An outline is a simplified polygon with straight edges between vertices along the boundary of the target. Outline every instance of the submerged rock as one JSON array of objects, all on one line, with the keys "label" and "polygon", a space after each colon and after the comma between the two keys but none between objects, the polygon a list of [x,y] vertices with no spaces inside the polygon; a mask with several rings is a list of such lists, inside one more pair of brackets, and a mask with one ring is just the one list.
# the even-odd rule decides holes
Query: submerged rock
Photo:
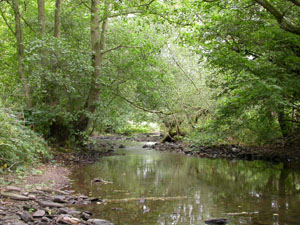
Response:
[{"label": "submerged rock", "polygon": [[203,221],[205,222],[205,224],[220,225],[226,224],[230,222],[229,221],[228,219],[221,218],[217,219],[212,219]]}]

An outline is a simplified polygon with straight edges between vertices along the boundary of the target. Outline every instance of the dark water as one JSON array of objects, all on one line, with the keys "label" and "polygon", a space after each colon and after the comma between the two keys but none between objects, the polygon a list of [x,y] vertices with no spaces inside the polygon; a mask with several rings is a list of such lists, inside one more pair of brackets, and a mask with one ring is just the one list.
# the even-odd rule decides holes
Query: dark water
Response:
[{"label": "dark water", "polygon": [[[106,157],[101,159],[95,164],[83,167],[74,168],[71,178],[73,182],[73,188],[79,193],[104,199],[115,200],[100,204],[94,203],[90,205],[77,207],[93,212],[95,217],[109,220],[116,225],[192,225],[204,224],[204,220],[212,218],[227,218],[231,220],[230,224],[281,224],[300,224],[300,170],[292,169],[282,164],[275,164],[258,161],[234,161],[191,158],[179,154],[164,153],[142,149],[143,143],[125,143],[129,147],[117,151],[126,155]],[[93,183],[92,180],[98,177],[113,183],[104,184]],[[176,199],[166,199],[162,197],[179,197]],[[132,198],[141,198],[141,200],[132,200]],[[125,202],[119,199],[128,199]],[[152,198],[150,197],[159,197],[159,199]]]}]

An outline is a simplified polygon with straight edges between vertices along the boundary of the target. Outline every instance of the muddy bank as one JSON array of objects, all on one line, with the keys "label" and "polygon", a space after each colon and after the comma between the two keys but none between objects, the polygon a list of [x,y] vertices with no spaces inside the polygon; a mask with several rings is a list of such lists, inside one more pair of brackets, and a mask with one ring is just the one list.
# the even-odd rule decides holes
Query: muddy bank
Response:
[{"label": "muddy bank", "polygon": [[147,145],[143,148],[153,149],[161,151],[167,151],[181,153],[189,156],[209,158],[223,158],[233,160],[231,159],[250,160],[262,160],[274,162],[292,162],[300,160],[300,150],[296,148],[285,149],[281,148],[258,148],[244,147],[233,145],[206,146],[201,146],[189,145],[185,143],[157,143],[153,145]]}]

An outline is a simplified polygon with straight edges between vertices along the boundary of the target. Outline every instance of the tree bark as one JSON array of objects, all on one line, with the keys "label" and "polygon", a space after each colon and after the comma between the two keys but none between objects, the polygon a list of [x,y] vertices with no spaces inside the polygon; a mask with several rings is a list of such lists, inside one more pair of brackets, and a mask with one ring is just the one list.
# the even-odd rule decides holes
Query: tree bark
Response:
[{"label": "tree bark", "polygon": [[76,131],[85,131],[88,127],[90,119],[88,115],[94,113],[96,109],[96,105],[99,98],[101,86],[99,80],[102,74],[103,56],[103,51],[105,47],[105,35],[107,27],[108,19],[108,8],[109,6],[107,2],[105,4],[105,10],[102,22],[101,33],[100,30],[100,25],[99,10],[98,6],[99,4],[99,0],[92,0],[91,7],[91,48],[93,53],[92,58],[92,64],[94,71],[92,75],[92,79],[90,88],[87,99],[84,106],[85,113],[82,113],[78,120],[76,127]]},{"label": "tree bark", "polygon": [[45,8],[45,4],[44,0],[37,0],[38,6],[38,17],[39,31],[41,36],[43,36],[45,34],[46,28],[46,23]]},{"label": "tree bark", "polygon": [[17,52],[18,62],[18,74],[21,80],[23,86],[26,104],[27,108],[31,108],[32,107],[30,86],[28,83],[24,68],[24,50],[23,35],[21,23],[21,18],[19,10],[18,1],[19,0],[12,0],[12,6],[14,11],[15,17],[16,26],[16,30],[15,34],[17,42],[17,48],[18,54]]},{"label": "tree bark", "polygon": [[55,18],[54,25],[54,36],[55,38],[59,38],[60,37],[60,33],[61,19],[60,21],[61,8],[62,0],[56,0]]}]

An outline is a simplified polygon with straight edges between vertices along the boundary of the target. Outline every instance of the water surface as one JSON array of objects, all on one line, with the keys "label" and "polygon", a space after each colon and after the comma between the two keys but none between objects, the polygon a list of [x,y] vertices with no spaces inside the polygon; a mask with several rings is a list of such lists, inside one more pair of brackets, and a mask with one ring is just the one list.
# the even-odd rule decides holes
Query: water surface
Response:
[{"label": "water surface", "polygon": [[[213,160],[211,159],[193,158],[182,155],[142,149],[144,143],[130,142],[125,142],[126,148],[116,151],[122,155],[106,157],[91,165],[74,168],[71,176],[74,190],[79,193],[109,200],[101,204],[95,203],[83,206],[78,206],[78,208],[93,212],[95,217],[109,220],[116,225],[193,225],[204,224],[204,220],[214,218],[230,218],[230,224],[271,224],[275,225],[292,224],[300,224],[300,173],[298,169],[291,169],[282,164],[275,164],[259,161],[231,161],[220,159]],[[93,178],[101,178],[109,183],[105,184],[93,183]],[[171,200],[167,197],[177,197]]]}]

